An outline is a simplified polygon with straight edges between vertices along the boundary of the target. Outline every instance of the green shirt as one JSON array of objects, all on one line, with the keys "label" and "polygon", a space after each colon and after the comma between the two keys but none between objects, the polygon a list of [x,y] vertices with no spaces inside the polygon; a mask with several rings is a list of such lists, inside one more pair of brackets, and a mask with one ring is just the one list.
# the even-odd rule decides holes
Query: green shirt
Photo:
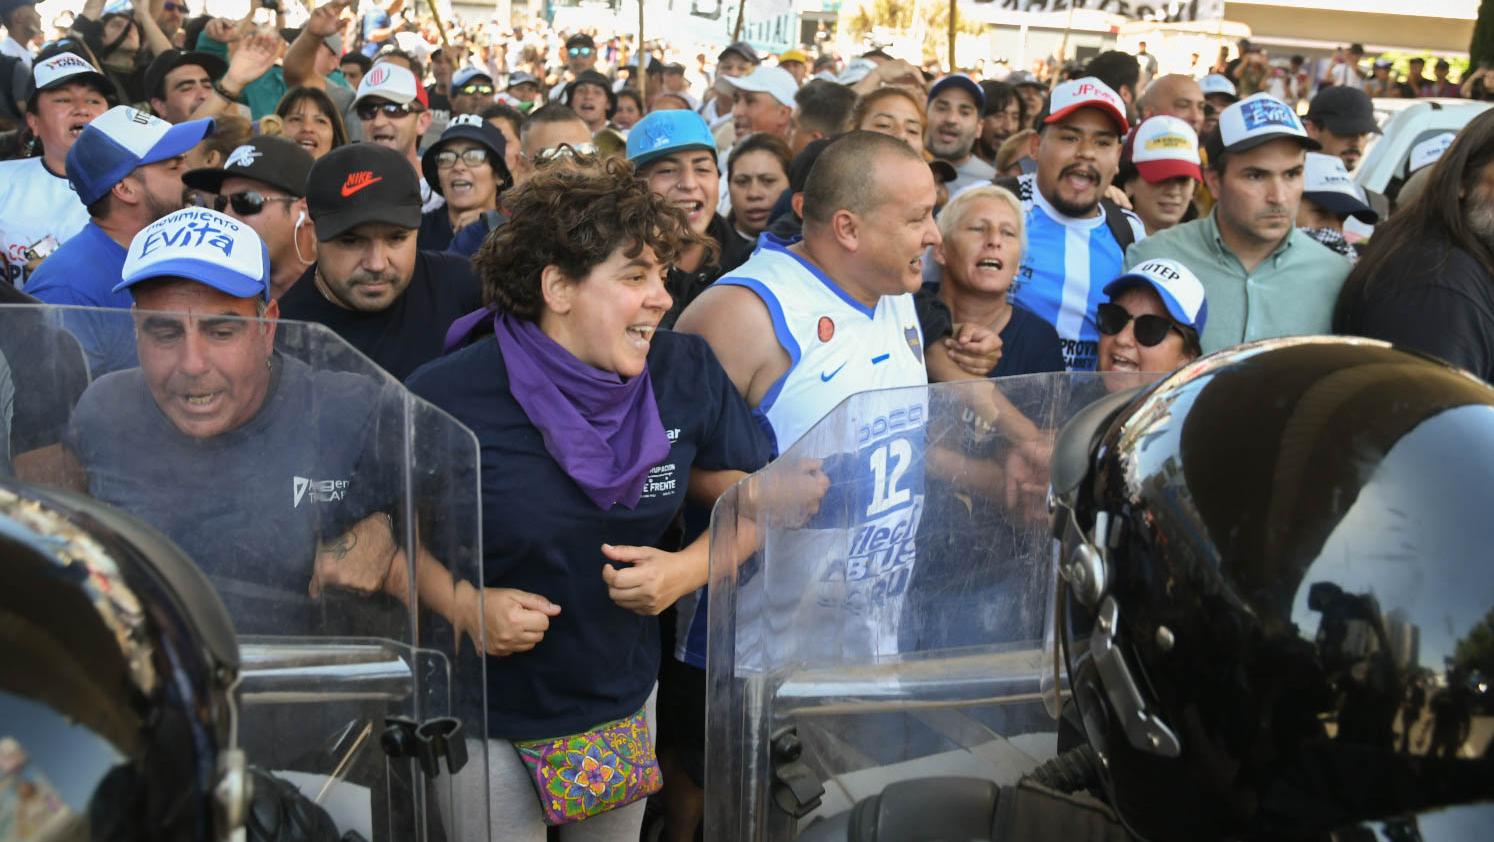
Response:
[{"label": "green shirt", "polygon": [[[263,116],[273,113],[288,88],[281,65],[276,64],[258,78],[243,87],[238,101],[248,106],[251,112],[251,119],[256,120]],[[230,60],[227,44],[208,37],[205,32],[198,37],[196,49],[219,56],[226,62]],[[325,77],[330,84],[340,85],[344,88],[351,88],[339,68]]]},{"label": "green shirt", "polygon": [[1204,218],[1167,229],[1136,243],[1127,251],[1125,265],[1128,270],[1150,258],[1174,258],[1194,272],[1204,287],[1208,313],[1200,344],[1205,354],[1243,342],[1282,336],[1330,333],[1332,314],[1339,291],[1351,268],[1351,263],[1295,227],[1274,252],[1248,273],[1222,240],[1214,212]]}]

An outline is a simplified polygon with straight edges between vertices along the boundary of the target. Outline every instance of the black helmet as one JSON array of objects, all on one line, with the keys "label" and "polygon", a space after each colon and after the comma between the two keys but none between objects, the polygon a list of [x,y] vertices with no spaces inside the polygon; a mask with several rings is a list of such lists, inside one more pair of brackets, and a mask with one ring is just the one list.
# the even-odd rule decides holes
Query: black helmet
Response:
[{"label": "black helmet", "polygon": [[1110,800],[1133,832],[1148,839],[1307,838],[1366,822],[1385,822],[1396,839],[1467,810],[1430,813],[1454,805],[1472,805],[1472,826],[1486,836],[1494,817],[1487,678],[1494,662],[1494,389],[1465,372],[1379,342],[1358,339],[1290,338],[1243,345],[1198,361],[1146,391],[1115,394],[1080,413],[1061,433],[1054,454],[1051,502],[1066,594],[1059,619],[1072,692]]},{"label": "black helmet", "polygon": [[0,671],[0,782],[11,783],[13,820],[29,823],[39,839],[222,840],[243,824],[246,801],[242,755],[234,748],[232,687],[238,676],[238,649],[226,611],[199,570],[161,534],[95,501],[55,492],[41,493],[10,481],[0,481],[0,553],[4,574],[0,594],[0,647],[5,665]]}]

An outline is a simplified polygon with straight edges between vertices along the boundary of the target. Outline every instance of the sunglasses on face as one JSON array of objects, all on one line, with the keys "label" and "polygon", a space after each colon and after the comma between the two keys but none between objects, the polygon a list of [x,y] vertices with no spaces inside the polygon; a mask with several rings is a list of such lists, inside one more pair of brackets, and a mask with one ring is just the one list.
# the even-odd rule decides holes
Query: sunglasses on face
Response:
[{"label": "sunglasses on face", "polygon": [[494,86],[489,84],[468,84],[458,89],[457,93],[460,95],[481,95],[485,96],[492,95],[495,91]]},{"label": "sunglasses on face", "polygon": [[597,149],[593,143],[582,143],[573,145],[568,143],[563,143],[540,150],[536,157],[537,162],[543,163],[567,157],[591,157],[596,155]]},{"label": "sunglasses on face", "polygon": [[469,167],[474,168],[486,163],[489,155],[488,150],[478,147],[474,147],[458,152],[450,150],[444,150],[437,153],[434,159],[438,169],[448,169],[454,167],[459,159]]},{"label": "sunglasses on face", "polygon": [[167,12],[178,12],[184,15],[190,14],[189,8],[185,5],[173,3],[168,1],[168,2],[163,3],[163,10]]},{"label": "sunglasses on face", "polygon": [[399,104],[386,102],[377,104],[365,103],[358,106],[355,110],[361,120],[373,120],[378,113],[382,112],[391,119],[397,119],[412,113],[416,113],[420,109],[412,107],[408,104]]},{"label": "sunglasses on face", "polygon": [[568,52],[571,57],[578,57],[587,56],[592,53],[592,48],[588,47],[574,47],[572,48],[568,48]]},{"label": "sunglasses on face", "polygon": [[186,198],[189,205],[200,207],[210,207],[220,213],[230,207],[235,215],[242,217],[257,215],[264,209],[267,203],[276,201],[289,203],[297,200],[293,197],[275,196],[267,196],[256,191],[244,191],[238,193],[210,196],[192,191]]},{"label": "sunglasses on face", "polygon": [[1164,317],[1148,314],[1134,317],[1121,306],[1113,303],[1100,303],[1097,309],[1097,325],[1101,335],[1114,336],[1122,332],[1127,324],[1134,321],[1133,336],[1142,347],[1153,347],[1161,343],[1171,331],[1178,329],[1172,321]]}]

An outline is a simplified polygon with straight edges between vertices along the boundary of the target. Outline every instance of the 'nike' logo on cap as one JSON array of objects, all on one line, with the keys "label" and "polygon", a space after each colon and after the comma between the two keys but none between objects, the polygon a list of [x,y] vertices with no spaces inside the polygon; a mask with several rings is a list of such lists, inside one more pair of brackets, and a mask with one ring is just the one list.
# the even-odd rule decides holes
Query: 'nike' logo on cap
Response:
[{"label": "'nike' logo on cap", "polygon": [[340,191],[343,198],[347,198],[367,187],[382,180],[381,176],[376,177],[372,171],[359,171],[348,175]]}]

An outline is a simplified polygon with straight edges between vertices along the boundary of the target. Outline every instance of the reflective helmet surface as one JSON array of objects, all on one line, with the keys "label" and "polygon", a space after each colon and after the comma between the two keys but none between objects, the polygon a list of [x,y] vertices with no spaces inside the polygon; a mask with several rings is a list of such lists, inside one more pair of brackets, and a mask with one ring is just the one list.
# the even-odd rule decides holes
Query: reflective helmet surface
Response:
[{"label": "reflective helmet surface", "polygon": [[1137,396],[1113,397],[1080,414],[1059,436],[1053,472],[1054,525],[1067,597],[1060,605],[1070,682],[1089,740],[1099,753],[1107,794],[1133,831],[1148,839],[1305,838],[1373,821],[1391,838],[1489,838],[1494,794],[1494,700],[1487,687],[1494,665],[1494,391],[1474,377],[1428,358],[1364,339],[1292,338],[1249,344],[1201,359]]},{"label": "reflective helmet surface", "polygon": [[0,660],[0,839],[207,840],[221,838],[239,819],[233,769],[231,687],[238,670],[237,646],[226,612],[197,568],[166,538],[117,511],[90,500],[0,480]]}]

